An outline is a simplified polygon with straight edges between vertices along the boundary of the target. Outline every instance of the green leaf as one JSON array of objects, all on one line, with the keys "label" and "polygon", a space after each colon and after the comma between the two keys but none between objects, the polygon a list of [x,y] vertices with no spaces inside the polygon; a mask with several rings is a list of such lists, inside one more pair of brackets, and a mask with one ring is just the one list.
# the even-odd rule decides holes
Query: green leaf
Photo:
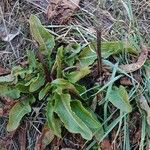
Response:
[{"label": "green leaf", "polygon": [[41,23],[39,19],[34,15],[31,15],[29,20],[31,33],[33,37],[38,43],[40,47],[40,50],[43,54],[51,56],[50,55],[51,53],[53,48],[54,48],[55,43],[54,38],[48,31]]},{"label": "green leaf", "polygon": [[82,53],[80,53],[78,58],[81,66],[87,66],[92,65],[97,58],[97,56],[95,50],[88,46],[84,48],[83,48],[81,52]]},{"label": "green leaf", "polygon": [[5,76],[0,76],[0,83],[2,83],[6,82],[6,83],[14,81],[14,77],[10,74]]},{"label": "green leaf", "polygon": [[9,86],[5,85],[0,85],[0,96],[6,96],[10,97],[14,99],[18,99],[20,96],[20,91],[14,86],[7,85]]},{"label": "green leaf", "polygon": [[92,133],[91,131],[85,123],[71,110],[71,108],[70,104],[71,98],[69,94],[64,94],[58,95],[60,94],[55,93],[55,112],[57,113],[61,120],[64,124],[65,127],[72,133],[80,133],[84,139],[91,140],[92,138]]},{"label": "green leaf", "polygon": [[44,98],[51,88],[51,84],[49,83],[47,83],[45,87],[40,91],[39,96],[39,100],[42,100]]},{"label": "green leaf", "polygon": [[74,93],[78,94],[78,92],[73,84],[71,83],[67,80],[61,78],[53,80],[51,84],[56,87],[59,88],[61,88],[63,90],[68,89],[68,90],[73,92]]},{"label": "green leaf", "polygon": [[34,78],[34,81],[33,79],[30,85],[29,90],[31,92],[33,92],[37,90],[42,87],[45,83],[45,78],[43,74],[38,73],[37,77]]},{"label": "green leaf", "polygon": [[27,86],[25,86],[25,84],[21,82],[19,82],[16,84],[16,88],[22,93],[29,93],[29,87]]},{"label": "green leaf", "polygon": [[29,94],[27,100],[28,98],[28,102],[31,104],[33,104],[36,100],[37,99],[33,96],[35,95]]},{"label": "green leaf", "polygon": [[9,120],[7,126],[7,131],[13,131],[18,128],[19,125],[21,120],[26,114],[31,112],[31,108],[28,101],[24,100],[26,101],[18,101],[12,108],[9,113]]},{"label": "green leaf", "polygon": [[31,69],[23,68],[20,66],[15,66],[14,68],[13,66],[11,73],[12,75],[15,79],[16,80],[12,83],[16,84],[20,78],[23,79],[27,76],[25,75],[29,75],[33,72],[32,71]]},{"label": "green leaf", "polygon": [[[108,41],[106,42],[102,42],[101,50],[102,54],[102,57],[106,59],[107,58],[112,55],[115,55],[120,53],[124,51],[131,53],[137,54],[137,52],[133,46],[132,47],[130,43],[126,43],[122,41]],[[96,42],[93,42],[87,46],[86,47],[82,49],[81,53],[80,53],[78,58],[81,65],[82,66],[87,66],[92,65],[97,58],[96,49]]]},{"label": "green leaf", "polygon": [[59,47],[57,53],[56,57],[57,71],[57,78],[61,78],[62,76],[62,67],[63,53],[63,46],[61,47]]},{"label": "green leaf", "polygon": [[[93,116],[88,110],[84,108],[81,102],[76,100],[77,101],[72,101],[71,104],[72,111],[76,113],[75,114],[89,127],[87,128],[90,128],[93,134],[93,136],[96,135],[96,137],[102,137],[104,133],[103,132],[102,126],[98,120],[94,118],[97,116],[93,117]],[[97,135],[98,134],[100,135]]]},{"label": "green leaf", "polygon": [[51,97],[48,97],[48,102],[46,110],[46,114],[48,126],[53,132],[53,133],[59,137],[61,137],[61,123],[59,119],[57,118],[55,118],[54,113],[54,109],[53,102]]},{"label": "green leaf", "polygon": [[128,94],[126,90],[123,86],[121,86],[118,88],[116,87],[110,91],[108,98],[111,103],[119,109],[120,109],[120,111],[129,113],[130,112],[132,111],[132,108],[129,102],[129,99]]},{"label": "green leaf", "polygon": [[28,58],[29,66],[31,69],[35,69],[36,68],[37,60],[36,60],[34,52],[28,50],[27,52]]},{"label": "green leaf", "polygon": [[66,55],[65,60],[65,61],[68,65],[69,66],[73,66],[74,63],[77,58],[77,54],[81,51],[82,48],[80,44],[74,43],[72,45],[72,43],[68,45],[67,45],[64,50],[65,52],[65,57]]},{"label": "green leaf", "polygon": [[86,89],[86,87],[80,84],[75,83],[74,85],[77,90],[79,94],[80,96],[81,94],[82,99],[87,99],[87,94],[83,94],[82,96],[82,93],[85,93]]},{"label": "green leaf", "polygon": [[68,79],[70,82],[75,83],[87,75],[91,72],[89,67],[82,67],[84,68],[80,68],[80,70],[74,71],[70,73],[66,73],[65,77],[68,78]]},{"label": "green leaf", "polygon": [[[25,73],[28,71],[26,70],[20,66],[16,66],[14,67],[13,67],[11,72],[12,76],[16,77],[17,78],[18,76],[22,78],[22,80],[25,76]],[[15,79],[17,80],[19,79]]]}]

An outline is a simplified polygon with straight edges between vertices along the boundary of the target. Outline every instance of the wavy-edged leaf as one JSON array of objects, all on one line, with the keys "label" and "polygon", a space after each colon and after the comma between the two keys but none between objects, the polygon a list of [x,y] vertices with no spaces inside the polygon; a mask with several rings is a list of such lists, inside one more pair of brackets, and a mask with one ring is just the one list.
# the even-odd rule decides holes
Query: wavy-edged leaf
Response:
[{"label": "wavy-edged leaf", "polygon": [[51,84],[49,83],[47,83],[44,88],[40,91],[39,96],[39,100],[42,100],[47,94],[51,88]]},{"label": "wavy-edged leaf", "polygon": [[91,72],[89,67],[87,66],[85,67],[79,69],[81,70],[74,71],[70,73],[66,73],[65,77],[68,78],[69,81],[73,83],[75,83],[86,76],[87,75]]},{"label": "wavy-edged leaf", "polygon": [[60,78],[53,80],[51,84],[53,85],[51,86],[54,86],[58,88],[61,88],[62,90],[67,89],[75,93],[79,93],[78,92],[73,84],[71,83],[67,80]]},{"label": "wavy-edged leaf", "polygon": [[31,108],[28,101],[26,100],[24,101],[18,101],[12,108],[9,113],[9,120],[7,126],[7,131],[13,131],[18,128],[19,125],[21,120],[26,114],[31,112]]},{"label": "wavy-edged leaf", "polygon": [[[93,134],[93,136],[95,135],[97,137],[102,137],[104,133],[103,132],[102,126],[100,122],[99,123],[97,119],[94,118],[97,116],[93,117],[93,116],[88,110],[84,108],[81,102],[76,100],[77,101],[71,101],[71,106],[73,113],[74,111],[76,115],[90,128]],[[100,135],[97,135],[98,134]]]},{"label": "wavy-edged leaf", "polygon": [[119,111],[130,113],[132,110],[132,108],[129,102],[129,98],[128,94],[126,90],[123,86],[121,86],[118,88],[116,87],[110,91],[108,98],[111,103],[119,109],[121,110]]},{"label": "wavy-edged leaf", "polygon": [[66,57],[65,58],[65,62],[66,62],[68,66],[73,66],[74,63],[77,58],[77,54],[81,51],[82,48],[80,44],[74,43],[72,45],[72,43],[68,45],[64,48],[65,55]]},{"label": "wavy-edged leaf", "polygon": [[61,78],[62,76],[62,67],[63,53],[63,46],[62,46],[58,48],[56,57],[57,71],[57,78]]},{"label": "wavy-edged leaf", "polygon": [[[134,47],[131,46],[131,44],[123,42],[124,41],[109,41],[105,42],[102,42],[101,50],[102,54],[103,59],[104,58],[108,58],[109,56],[118,54],[124,51],[131,53],[137,54],[137,52]],[[97,58],[97,55],[95,51],[96,47],[96,42],[92,42],[92,44],[89,44],[89,45],[82,49],[81,53],[80,53],[78,58],[81,65],[82,66],[88,66],[94,63],[94,62]]]},{"label": "wavy-edged leaf", "polygon": [[84,122],[71,110],[71,108],[70,104],[71,98],[69,94],[62,94],[60,95],[56,93],[55,96],[55,112],[57,113],[61,120],[64,124],[65,127],[72,133],[80,133],[84,139],[91,140],[92,138],[92,132]]},{"label": "wavy-edged leaf", "polygon": [[52,50],[54,47],[55,43],[53,35],[51,35],[47,29],[42,25],[40,21],[35,15],[31,15],[29,20],[30,26],[30,30],[33,37],[38,43],[40,47],[41,52],[46,55],[50,55],[52,51]]},{"label": "wavy-edged leaf", "polygon": [[29,51],[28,49],[27,54],[28,58],[29,66],[31,69],[35,69],[36,68],[37,60],[36,61],[35,55],[33,51]]},{"label": "wavy-edged leaf", "polygon": [[5,85],[0,85],[0,96],[6,96],[10,97],[14,99],[18,99],[20,96],[20,92],[15,86]]},{"label": "wavy-edged leaf", "polygon": [[16,84],[16,88],[22,93],[29,93],[29,87],[27,86],[24,85],[26,84],[19,82]]},{"label": "wavy-edged leaf", "polygon": [[33,92],[37,90],[45,84],[45,78],[43,74],[38,73],[37,77],[34,78],[34,81],[33,79],[30,85],[29,90],[31,92]]},{"label": "wavy-edged leaf", "polygon": [[49,128],[53,131],[53,133],[59,137],[61,137],[61,123],[59,119],[57,118],[55,118],[54,113],[54,107],[53,102],[51,97],[48,97],[48,102],[46,110],[47,123]]},{"label": "wavy-edged leaf", "polygon": [[81,66],[87,66],[92,65],[97,58],[96,52],[94,51],[95,50],[90,48],[92,47],[88,47],[88,46],[84,48],[83,49],[79,55],[78,59],[80,63]]},{"label": "wavy-edged leaf", "polygon": [[36,100],[37,99],[33,96],[35,95],[29,94],[27,99],[30,104],[33,104]]},{"label": "wavy-edged leaf", "polygon": [[0,83],[6,83],[13,82],[14,81],[14,77],[10,74],[8,74],[10,75],[0,76]]}]

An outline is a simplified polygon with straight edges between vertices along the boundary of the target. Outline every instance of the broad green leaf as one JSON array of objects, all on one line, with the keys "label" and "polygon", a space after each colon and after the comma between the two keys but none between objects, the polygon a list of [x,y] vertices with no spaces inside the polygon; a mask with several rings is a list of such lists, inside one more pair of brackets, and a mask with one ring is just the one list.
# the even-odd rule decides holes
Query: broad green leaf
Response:
[{"label": "broad green leaf", "polygon": [[33,37],[38,43],[40,47],[40,50],[43,54],[51,56],[50,55],[51,53],[53,48],[54,48],[55,43],[54,38],[48,31],[41,23],[39,19],[34,15],[31,15],[29,20],[30,26],[30,30]]},{"label": "broad green leaf", "polygon": [[65,54],[66,58],[65,56],[65,61],[68,65],[69,66],[73,66],[74,63],[77,58],[77,54],[81,51],[82,48],[80,44],[75,43],[67,45],[64,49]]},{"label": "broad green leaf", "polygon": [[54,109],[53,102],[51,97],[48,97],[48,102],[46,110],[46,114],[48,126],[53,132],[53,133],[59,137],[61,137],[61,123],[58,118],[55,118],[54,113]]},{"label": "broad green leaf", "polygon": [[51,88],[51,84],[49,83],[47,83],[45,87],[40,91],[39,96],[39,100],[42,100],[47,94]]},{"label": "broad green leaf", "polygon": [[58,79],[57,79],[53,81],[52,82],[51,84],[56,87],[59,88],[63,89],[61,90],[67,89],[77,94],[78,94],[78,92],[73,84],[71,83],[67,80],[60,78]]},{"label": "broad green leaf", "polygon": [[137,54],[137,53],[134,47],[133,47],[128,43],[126,43],[122,41],[112,41],[108,42],[103,42],[102,45],[102,54],[103,58],[107,58],[111,55],[115,55],[120,53],[124,51],[131,53]]},{"label": "broad green leaf", "polygon": [[36,68],[37,60],[36,60],[34,52],[28,50],[27,53],[28,58],[29,66],[31,69],[35,69]]},{"label": "broad green leaf", "polygon": [[18,128],[19,125],[22,118],[27,114],[31,112],[31,108],[28,101],[26,100],[22,101],[18,101],[12,108],[9,113],[9,120],[7,126],[7,131],[13,131]]},{"label": "broad green leaf", "polygon": [[15,79],[14,84],[16,84],[20,78],[23,79],[27,76],[25,75],[29,75],[33,72],[32,71],[31,69],[23,68],[20,66],[15,66],[14,68],[13,66],[11,73],[12,75]]},{"label": "broad green leaf", "polygon": [[86,89],[86,87],[80,84],[75,83],[74,85],[77,90],[80,96],[81,93],[82,97],[81,95],[82,99],[87,99],[87,94],[83,94],[82,96],[82,93],[85,93]]},{"label": "broad green leaf", "polygon": [[19,82],[16,84],[16,88],[22,93],[29,93],[29,87],[27,86],[24,85],[26,84]]},{"label": "broad green leaf", "polygon": [[92,132],[84,122],[72,111],[70,104],[71,98],[69,94],[62,94],[60,95],[56,93],[55,96],[55,111],[58,115],[66,128],[67,129],[72,133],[80,133],[84,139],[91,140],[92,138]]},{"label": "broad green leaf", "polygon": [[[22,79],[25,77],[25,74],[27,70],[26,70],[20,66],[16,66],[14,67],[13,67],[11,72],[12,76],[16,77],[16,79],[19,75]],[[18,80],[18,79],[17,78],[17,80]]]},{"label": "broad green leaf", "polygon": [[33,96],[35,95],[29,94],[27,99],[30,104],[33,104],[36,100],[37,99]]},{"label": "broad green leaf", "polygon": [[[72,111],[75,112],[76,115],[90,128],[93,134],[94,137],[94,135],[98,137],[102,137],[103,135],[103,131],[102,126],[98,120],[94,118],[92,114],[86,109],[85,109],[80,101],[72,101],[71,104]],[[99,134],[98,136],[96,135]]]},{"label": "broad green leaf", "polygon": [[35,77],[33,81],[31,83],[29,89],[30,92],[33,92],[37,90],[42,87],[45,83],[45,78],[43,74],[38,73],[37,77]]},{"label": "broad green leaf", "polygon": [[[102,57],[106,59],[107,58],[112,55],[115,55],[120,53],[124,51],[131,53],[137,54],[137,52],[134,47],[131,46],[131,44],[123,42],[124,41],[112,41],[108,42],[108,41],[106,42],[102,42],[101,50],[102,52]],[[78,58],[81,65],[82,66],[88,66],[94,63],[94,62],[97,58],[96,49],[96,42],[92,42],[91,44],[82,49],[81,53],[80,53]]]},{"label": "broad green leaf", "polygon": [[9,75],[1,76],[0,77],[0,83],[6,83],[14,81],[15,78],[10,74]]},{"label": "broad green leaf", "polygon": [[86,76],[87,75],[91,72],[89,67],[82,67],[84,68],[80,68],[80,70],[74,71],[70,73],[66,73],[66,75],[65,75],[68,79],[70,82],[75,83]]},{"label": "broad green leaf", "polygon": [[63,53],[63,47],[62,47],[58,48],[58,49],[56,57],[57,71],[57,78],[61,78],[62,76],[62,67]]},{"label": "broad green leaf", "polygon": [[18,99],[20,96],[20,92],[15,86],[5,85],[0,85],[0,96],[6,96],[10,97],[14,99]]},{"label": "broad green leaf", "polygon": [[115,87],[114,90],[113,88],[109,94],[108,98],[111,103],[119,109],[120,109],[120,111],[129,113],[130,112],[132,111],[132,108],[129,102],[129,99],[128,94],[126,90],[123,86],[118,87],[120,88]]},{"label": "broad green leaf", "polygon": [[83,48],[80,54],[79,55],[78,59],[82,67],[83,66],[87,66],[92,65],[97,58],[97,56],[95,50],[88,46],[84,48]]}]

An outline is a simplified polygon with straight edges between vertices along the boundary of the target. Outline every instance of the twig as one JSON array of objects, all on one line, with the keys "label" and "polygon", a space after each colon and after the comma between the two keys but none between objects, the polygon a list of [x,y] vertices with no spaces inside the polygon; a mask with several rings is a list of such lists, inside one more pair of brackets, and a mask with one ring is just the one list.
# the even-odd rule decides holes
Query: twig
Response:
[{"label": "twig", "polygon": [[98,76],[101,77],[102,75],[102,62],[101,49],[101,29],[97,28],[96,27],[97,39],[97,46],[96,50],[98,62],[97,62]]}]

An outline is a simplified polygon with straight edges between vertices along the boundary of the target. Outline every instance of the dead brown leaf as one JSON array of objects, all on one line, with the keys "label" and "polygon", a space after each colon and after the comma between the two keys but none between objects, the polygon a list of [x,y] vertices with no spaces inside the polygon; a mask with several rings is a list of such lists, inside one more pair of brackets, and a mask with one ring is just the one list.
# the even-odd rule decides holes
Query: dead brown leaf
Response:
[{"label": "dead brown leaf", "polygon": [[103,140],[103,141],[100,146],[101,150],[113,150],[113,149],[109,140],[107,139]]},{"label": "dead brown leaf", "polygon": [[18,139],[20,147],[20,150],[26,150],[26,143],[27,139],[26,141],[26,136],[27,130],[26,132],[27,128],[26,124],[22,124],[24,125],[21,125],[19,129],[17,131],[18,135]]},{"label": "dead brown leaf", "polygon": [[59,148],[61,144],[61,142],[60,138],[56,137],[55,137],[51,144],[51,149],[54,150],[60,150],[60,148]]},{"label": "dead brown leaf", "polygon": [[145,96],[141,94],[139,99],[140,105],[141,108],[146,112],[147,116],[147,122],[150,126],[150,107],[145,97],[143,97]]},{"label": "dead brown leaf", "polygon": [[[121,77],[120,80],[120,84],[123,85],[128,86],[133,85],[133,84],[130,78],[128,77]],[[141,83],[142,82],[142,78],[140,74],[134,74],[133,77],[138,83]]]},{"label": "dead brown leaf", "polygon": [[76,9],[78,5],[80,0],[54,0],[56,1],[52,0],[51,0],[48,7],[47,12],[48,19],[55,19],[55,20],[58,24],[62,24],[67,22],[72,15],[73,13]]},{"label": "dead brown leaf", "polygon": [[123,70],[128,73],[133,72],[141,68],[144,64],[147,59],[148,55],[148,49],[143,43],[142,46],[142,50],[140,55],[136,63],[129,64],[123,65],[118,66]]},{"label": "dead brown leaf", "polygon": [[54,138],[54,134],[53,133],[49,128],[45,127],[44,127],[42,131],[42,133],[38,138],[36,143],[35,150],[43,150],[47,147],[46,146],[50,144]]},{"label": "dead brown leaf", "polygon": [[0,66],[0,76],[5,75],[9,73],[11,72],[9,70],[4,68]]}]

